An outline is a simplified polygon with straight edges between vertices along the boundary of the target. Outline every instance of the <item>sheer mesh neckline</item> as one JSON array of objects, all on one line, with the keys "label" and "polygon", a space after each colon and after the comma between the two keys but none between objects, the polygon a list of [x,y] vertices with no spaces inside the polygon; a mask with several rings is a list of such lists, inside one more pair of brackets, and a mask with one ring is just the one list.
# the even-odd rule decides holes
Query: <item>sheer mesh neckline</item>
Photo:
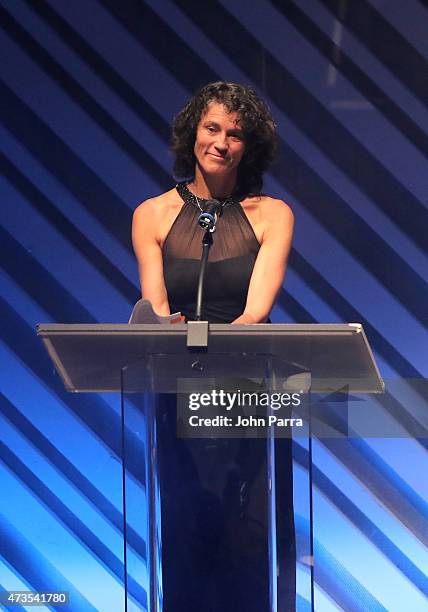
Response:
[{"label": "sheer mesh neckline", "polygon": [[[217,229],[215,233],[213,245],[210,250],[209,261],[213,262],[251,254],[251,256],[257,255],[260,245],[252,227],[245,213],[239,200],[235,200],[235,205],[225,206],[217,222]],[[163,254],[165,258],[171,257],[175,259],[195,259],[200,260],[202,249],[202,240],[204,231],[199,225],[197,221],[200,211],[197,203],[181,195],[184,203],[163,243]]]}]

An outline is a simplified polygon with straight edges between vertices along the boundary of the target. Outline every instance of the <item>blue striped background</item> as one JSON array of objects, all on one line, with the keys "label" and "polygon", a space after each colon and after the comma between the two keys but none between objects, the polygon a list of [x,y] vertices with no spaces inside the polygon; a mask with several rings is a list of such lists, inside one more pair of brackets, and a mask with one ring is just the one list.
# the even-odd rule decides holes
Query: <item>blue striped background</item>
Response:
[{"label": "blue striped background", "polygon": [[[421,611],[428,609],[428,539],[427,434],[414,407],[422,404],[420,379],[427,377],[427,235],[428,69],[427,4],[421,0],[294,0],[176,0],[0,0],[0,166],[1,170],[0,273],[0,483],[0,589],[70,590],[73,610],[115,612],[123,607],[119,406],[117,396],[73,396],[64,392],[33,330],[37,322],[125,322],[140,290],[129,237],[132,211],[140,201],[172,186],[171,160],[167,150],[170,120],[197,86],[219,79],[250,83],[266,98],[277,120],[280,138],[278,161],[266,179],[265,191],[290,202],[296,215],[296,234],[286,283],[273,314],[275,322],[363,322],[384,377],[390,381],[387,395],[374,401],[401,428],[402,438],[316,442],[315,447],[316,610],[355,610]],[[145,563],[145,543],[131,517],[130,529],[135,568]],[[130,588],[136,609],[144,609],[146,583],[131,578]],[[304,566],[299,567],[299,611],[308,609]],[[305,449],[296,444],[296,483],[305,476]],[[297,516],[298,536],[305,537],[308,527],[303,517]],[[144,487],[135,466],[135,488]],[[419,439],[411,438],[416,423]]]}]

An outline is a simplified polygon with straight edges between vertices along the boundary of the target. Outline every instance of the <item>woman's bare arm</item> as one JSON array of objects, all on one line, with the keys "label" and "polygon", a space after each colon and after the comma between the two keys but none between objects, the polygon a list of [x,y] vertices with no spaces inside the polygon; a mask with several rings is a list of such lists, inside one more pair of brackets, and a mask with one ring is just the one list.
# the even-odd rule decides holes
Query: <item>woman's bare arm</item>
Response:
[{"label": "woman's bare arm", "polygon": [[163,262],[161,244],[158,234],[161,222],[160,208],[154,199],[150,199],[138,206],[133,215],[132,230],[132,239],[134,250],[138,263],[142,297],[150,301],[156,313],[169,316],[170,312],[163,272]]},{"label": "woman's bare arm", "polygon": [[267,198],[265,202],[261,202],[260,206],[263,207],[264,225],[263,238],[250,281],[246,304],[244,311],[233,323],[258,323],[266,321],[268,317],[284,279],[287,261],[291,246],[293,231],[294,219],[292,211],[283,201]]}]

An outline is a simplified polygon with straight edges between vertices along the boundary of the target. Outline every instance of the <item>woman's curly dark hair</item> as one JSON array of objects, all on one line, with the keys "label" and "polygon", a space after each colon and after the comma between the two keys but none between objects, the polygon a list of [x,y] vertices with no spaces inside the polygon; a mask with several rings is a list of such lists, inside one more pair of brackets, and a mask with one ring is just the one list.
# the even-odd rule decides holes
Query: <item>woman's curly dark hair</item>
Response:
[{"label": "woman's curly dark hair", "polygon": [[171,149],[176,157],[174,165],[174,173],[177,178],[188,178],[193,177],[196,163],[194,148],[197,127],[203,114],[211,102],[215,102],[223,104],[229,112],[236,112],[240,126],[244,133],[245,149],[243,157],[238,167],[238,183],[236,191],[245,195],[256,194],[260,193],[263,182],[263,175],[275,156],[276,148],[276,125],[267,106],[250,87],[233,83],[221,82],[215,82],[205,86],[198,91],[175,117],[172,128]]}]

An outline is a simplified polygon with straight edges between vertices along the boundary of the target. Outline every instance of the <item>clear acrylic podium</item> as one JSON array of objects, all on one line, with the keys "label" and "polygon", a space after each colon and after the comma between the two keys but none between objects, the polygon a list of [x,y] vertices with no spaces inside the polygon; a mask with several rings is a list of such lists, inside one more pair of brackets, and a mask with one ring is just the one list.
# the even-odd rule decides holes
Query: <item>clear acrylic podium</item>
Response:
[{"label": "clear acrylic podium", "polygon": [[[172,325],[39,325],[38,331],[68,391],[121,391],[122,397],[123,482],[124,492],[124,563],[125,609],[174,612],[174,601],[179,609],[223,609],[291,612],[296,601],[295,581],[308,606],[313,609],[314,573],[312,511],[312,482],[311,433],[317,434],[311,414],[311,398],[318,393],[381,393],[384,387],[361,325],[209,325],[208,347],[188,347],[187,324]],[[304,456],[305,478],[295,476],[293,489],[291,434],[297,441],[300,458]],[[315,415],[324,435],[334,435],[336,425],[328,421],[328,415]],[[201,403],[202,394],[211,394],[216,406]],[[139,537],[145,540],[144,552],[134,544]],[[236,393],[233,407],[225,400]],[[200,607],[204,598],[213,607]],[[301,399],[293,406],[293,393]],[[141,597],[141,586],[147,597]]]}]

